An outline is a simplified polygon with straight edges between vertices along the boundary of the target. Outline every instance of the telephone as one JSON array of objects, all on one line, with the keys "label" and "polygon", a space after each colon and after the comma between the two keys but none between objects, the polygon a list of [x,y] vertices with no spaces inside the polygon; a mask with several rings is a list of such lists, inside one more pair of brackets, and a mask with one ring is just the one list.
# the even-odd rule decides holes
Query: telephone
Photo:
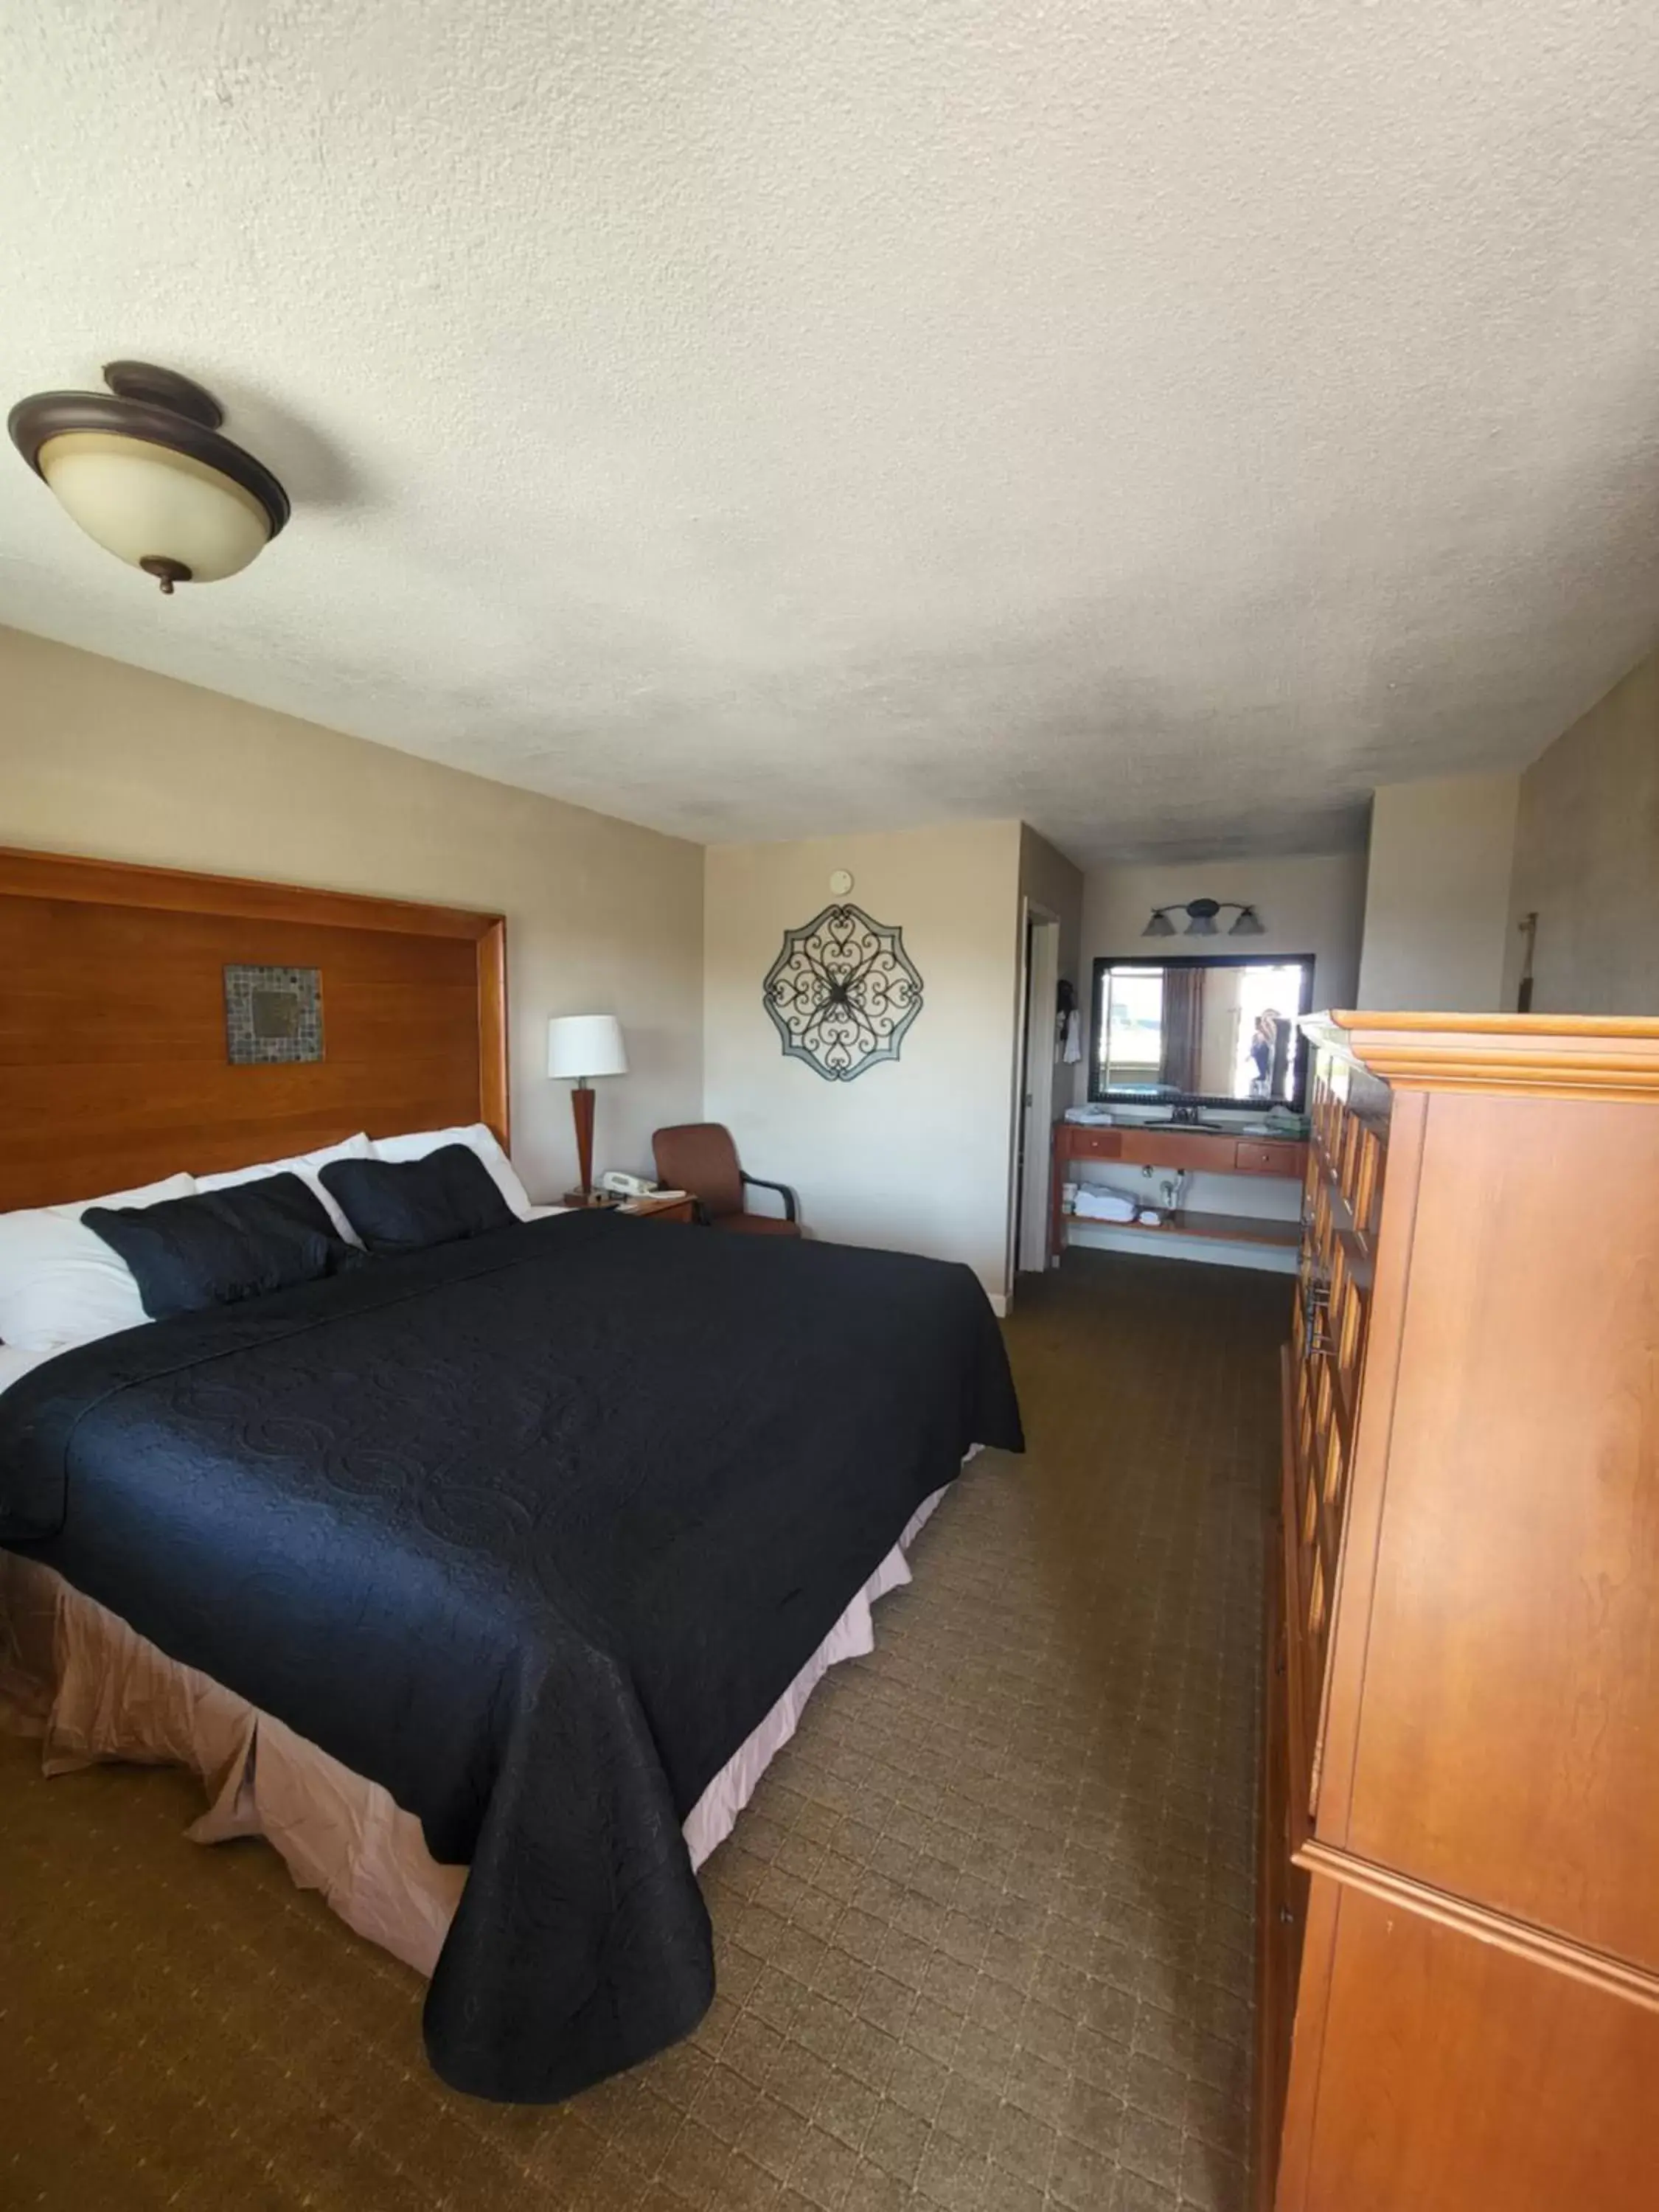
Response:
[{"label": "telephone", "polygon": [[621,1199],[633,1200],[653,1195],[657,1187],[653,1182],[620,1170],[605,1171],[601,1178],[600,1187],[605,1193]]}]

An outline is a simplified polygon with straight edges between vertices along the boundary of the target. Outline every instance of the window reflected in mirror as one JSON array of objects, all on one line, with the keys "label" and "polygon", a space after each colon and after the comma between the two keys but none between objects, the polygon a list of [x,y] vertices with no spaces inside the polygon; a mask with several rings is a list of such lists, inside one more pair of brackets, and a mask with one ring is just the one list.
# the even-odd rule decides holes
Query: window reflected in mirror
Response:
[{"label": "window reflected in mirror", "polygon": [[1090,1098],[1152,1104],[1187,1103],[1301,1108],[1304,1057],[1294,1022],[1310,1003],[1312,958],[1269,960],[1218,957],[1096,961]]}]

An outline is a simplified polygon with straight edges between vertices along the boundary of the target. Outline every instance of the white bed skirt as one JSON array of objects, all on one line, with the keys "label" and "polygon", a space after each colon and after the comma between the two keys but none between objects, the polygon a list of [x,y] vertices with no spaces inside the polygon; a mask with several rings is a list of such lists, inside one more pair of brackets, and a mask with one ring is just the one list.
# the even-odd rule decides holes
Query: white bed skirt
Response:
[{"label": "white bed skirt", "polygon": [[[204,1780],[210,1806],[187,1832],[200,1843],[261,1834],[279,1851],[298,1886],[316,1888],[348,1925],[428,1977],[432,1972],[465,1880],[466,1869],[440,1864],[428,1853],[420,1824],[383,1790],[207,1677],[170,1659],[119,1619],[40,1565],[0,1551],[0,1726],[43,1739],[43,1771],[55,1775],[106,1759],[186,1765]],[[873,1650],[872,1604],[911,1579],[905,1551],[945,1492],[941,1489],[923,1501],[895,1545],[782,1697],[705,1790],[683,1825],[694,1869],[729,1834],[770,1761],[793,1734],[808,1698],[830,1666]]]}]

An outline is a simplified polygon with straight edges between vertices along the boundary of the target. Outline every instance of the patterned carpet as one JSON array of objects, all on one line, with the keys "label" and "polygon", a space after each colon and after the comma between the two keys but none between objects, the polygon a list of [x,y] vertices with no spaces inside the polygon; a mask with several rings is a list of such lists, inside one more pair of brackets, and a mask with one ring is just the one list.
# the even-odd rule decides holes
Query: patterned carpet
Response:
[{"label": "patterned carpet", "polygon": [[834,1672],[704,1881],[716,1929],[720,1996],[696,2037],[630,2075],[556,2110],[496,2108],[444,2091],[423,2069],[417,1978],[343,1929],[258,1842],[199,1850],[181,1835],[199,1802],[177,1773],[110,1767],[44,1783],[27,1745],[0,1738],[0,2206],[62,2212],[514,2212],[534,2206],[577,2212],[1243,2212],[1252,1934],[1253,1779],[1264,1487],[1274,1455],[1275,1355],[1289,1297],[1275,1277],[1077,1252],[1057,1275],[1024,1289],[1009,1330],[1032,1447],[1024,1462],[982,1455],[917,1543],[915,1587],[882,1602],[874,1658]]}]

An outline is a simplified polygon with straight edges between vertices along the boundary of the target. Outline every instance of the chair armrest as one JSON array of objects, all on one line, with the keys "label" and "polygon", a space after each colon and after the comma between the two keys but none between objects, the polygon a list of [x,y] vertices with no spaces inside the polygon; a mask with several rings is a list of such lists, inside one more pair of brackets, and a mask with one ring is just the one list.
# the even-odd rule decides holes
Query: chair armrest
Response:
[{"label": "chair armrest", "polygon": [[781,1195],[784,1203],[786,1219],[792,1223],[797,1222],[799,1218],[796,1195],[789,1188],[779,1183],[751,1176],[739,1170],[742,1185],[769,1188]]}]

